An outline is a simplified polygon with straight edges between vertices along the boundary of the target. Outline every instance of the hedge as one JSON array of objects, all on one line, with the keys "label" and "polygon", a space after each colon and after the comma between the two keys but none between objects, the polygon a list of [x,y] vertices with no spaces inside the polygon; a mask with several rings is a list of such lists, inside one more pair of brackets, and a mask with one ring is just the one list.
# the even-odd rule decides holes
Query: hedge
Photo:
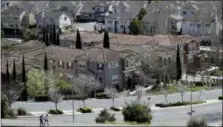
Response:
[{"label": "hedge", "polygon": [[169,107],[182,106],[187,105],[196,104],[207,103],[204,101],[197,101],[193,102],[192,103],[190,102],[179,102],[166,104],[160,103],[156,104],[157,107],[166,108],[164,107]]},{"label": "hedge", "polygon": [[223,96],[219,96],[218,99],[221,100],[222,100]]},{"label": "hedge", "polygon": [[92,111],[93,110],[87,107],[83,107],[85,108],[80,108],[76,111],[83,113],[91,113]]},{"label": "hedge", "polygon": [[50,114],[56,115],[61,114],[63,114],[63,111],[58,109],[54,110],[55,109],[51,109],[47,112]]},{"label": "hedge", "polygon": [[110,109],[114,111],[121,111],[119,108],[115,107],[111,107]]}]

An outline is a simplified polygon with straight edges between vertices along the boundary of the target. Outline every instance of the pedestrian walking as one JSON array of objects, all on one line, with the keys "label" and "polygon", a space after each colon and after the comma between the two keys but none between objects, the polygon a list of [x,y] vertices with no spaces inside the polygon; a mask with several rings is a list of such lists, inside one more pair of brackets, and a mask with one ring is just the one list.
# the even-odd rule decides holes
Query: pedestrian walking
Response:
[{"label": "pedestrian walking", "polygon": [[44,127],[47,122],[47,125],[49,125],[48,120],[48,114],[46,114],[45,118],[44,116],[45,123],[44,121]]},{"label": "pedestrian walking", "polygon": [[41,115],[39,119],[40,121],[40,126],[43,126],[43,115]]}]

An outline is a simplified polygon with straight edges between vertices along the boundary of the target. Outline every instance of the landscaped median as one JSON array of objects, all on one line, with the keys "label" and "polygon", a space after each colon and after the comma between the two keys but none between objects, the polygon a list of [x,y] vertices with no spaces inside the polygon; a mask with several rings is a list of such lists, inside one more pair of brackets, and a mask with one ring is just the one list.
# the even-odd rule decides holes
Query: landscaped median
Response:
[{"label": "landscaped median", "polygon": [[169,103],[168,104],[160,103],[159,103],[154,106],[163,108],[170,107],[183,106],[185,106],[193,104],[194,105],[195,104],[199,104],[206,103],[206,101],[197,101],[193,102],[183,102]]}]

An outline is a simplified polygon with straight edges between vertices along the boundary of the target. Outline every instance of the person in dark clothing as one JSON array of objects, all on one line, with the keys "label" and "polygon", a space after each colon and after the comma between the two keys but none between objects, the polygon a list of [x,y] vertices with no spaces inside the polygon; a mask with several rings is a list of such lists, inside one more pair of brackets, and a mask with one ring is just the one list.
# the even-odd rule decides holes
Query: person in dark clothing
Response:
[{"label": "person in dark clothing", "polygon": [[40,126],[43,126],[43,115],[41,115],[39,121],[40,119]]}]

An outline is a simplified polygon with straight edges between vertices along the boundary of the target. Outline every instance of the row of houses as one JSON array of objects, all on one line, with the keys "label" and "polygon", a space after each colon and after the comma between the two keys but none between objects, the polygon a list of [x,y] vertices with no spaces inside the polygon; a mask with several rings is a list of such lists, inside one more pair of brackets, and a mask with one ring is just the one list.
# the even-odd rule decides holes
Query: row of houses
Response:
[{"label": "row of houses", "polygon": [[[7,59],[17,58],[16,64],[21,64],[23,54],[27,60],[27,70],[31,67],[39,68],[43,68],[45,51],[47,53],[49,66],[50,70],[58,72],[63,76],[69,79],[76,75],[82,77],[88,74],[93,74],[102,84],[101,88],[108,86],[113,86],[122,89],[127,88],[127,80],[132,77],[133,73],[140,73],[141,67],[144,61],[141,56],[147,55],[151,55],[155,59],[150,62],[156,63],[160,68],[164,68],[174,64],[176,56],[176,47],[178,43],[181,48],[181,58],[183,65],[191,63],[194,65],[199,66],[199,58],[196,58],[200,55],[199,44],[199,40],[196,38],[189,35],[183,35],[179,36],[171,35],[141,36],[143,35],[135,36],[131,35],[115,34],[109,34],[110,38],[110,49],[102,47],[103,34],[99,34],[90,32],[80,32],[81,34],[83,44],[94,43],[94,45],[86,45],[81,49],[77,49],[72,46],[51,46],[53,45],[47,47],[38,42],[33,41],[28,43],[40,44],[42,46],[30,48],[25,50],[21,50],[10,57],[2,59],[2,64],[1,69],[3,74],[5,73],[6,63]],[[72,38],[72,40],[76,40],[73,32],[71,36],[67,35],[62,38]],[[12,70],[12,61],[9,60],[10,67]],[[20,45],[27,44],[25,43]],[[173,66],[171,69],[173,70]]]}]

